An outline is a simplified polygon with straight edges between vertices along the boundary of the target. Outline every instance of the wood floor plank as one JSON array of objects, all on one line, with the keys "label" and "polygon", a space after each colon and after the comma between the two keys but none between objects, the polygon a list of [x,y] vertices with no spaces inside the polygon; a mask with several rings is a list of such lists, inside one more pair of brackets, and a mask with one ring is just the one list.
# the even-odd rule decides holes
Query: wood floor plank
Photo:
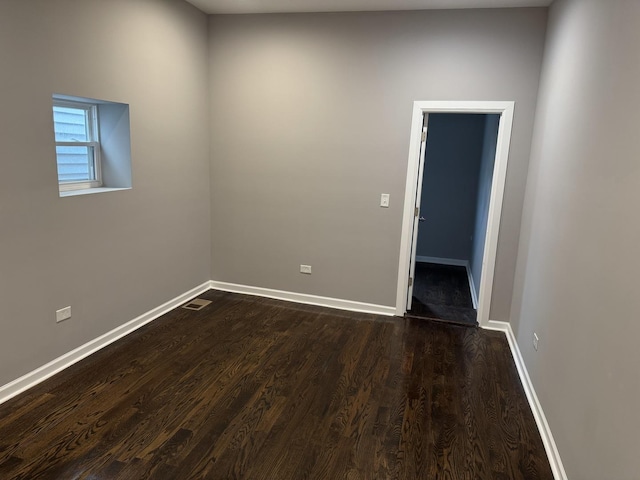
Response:
[{"label": "wood floor plank", "polygon": [[190,479],[362,479],[549,480],[553,478],[539,434],[503,334],[412,319],[382,317],[213,291],[200,295],[213,302],[202,311],[175,310],[0,406],[0,479],[85,479],[89,480]]}]

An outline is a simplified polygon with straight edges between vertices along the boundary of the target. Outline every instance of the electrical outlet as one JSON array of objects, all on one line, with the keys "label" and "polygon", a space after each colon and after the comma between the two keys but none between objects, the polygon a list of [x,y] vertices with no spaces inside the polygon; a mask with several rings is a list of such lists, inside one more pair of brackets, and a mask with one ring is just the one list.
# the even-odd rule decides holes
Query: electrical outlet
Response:
[{"label": "electrical outlet", "polygon": [[312,267],[309,265],[300,265],[300,273],[307,274],[311,275],[310,274],[312,273]]},{"label": "electrical outlet", "polygon": [[381,194],[380,205],[380,206],[384,208],[388,208],[389,207],[390,199],[390,195],[388,194],[383,194],[385,193]]},{"label": "electrical outlet", "polygon": [[538,349],[538,345],[539,339],[538,335],[534,332],[533,337],[533,345],[535,350],[537,351]]},{"label": "electrical outlet", "polygon": [[71,306],[70,306],[63,308],[56,311],[56,323],[59,323],[70,318],[71,318]]}]

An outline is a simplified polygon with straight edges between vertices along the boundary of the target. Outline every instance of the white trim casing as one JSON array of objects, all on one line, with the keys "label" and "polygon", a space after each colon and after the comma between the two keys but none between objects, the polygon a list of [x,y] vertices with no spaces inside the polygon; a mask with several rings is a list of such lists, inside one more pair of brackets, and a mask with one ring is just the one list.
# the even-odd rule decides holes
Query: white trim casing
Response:
[{"label": "white trim casing", "polygon": [[0,404],[3,403],[65,369],[152,321],[163,315],[209,289],[209,281],[192,289],[165,303],[116,328],[61,356],[9,383],[0,387]]},{"label": "white trim casing", "polygon": [[74,190],[60,191],[59,195],[61,198],[91,194],[112,192],[119,191],[127,190],[131,190],[131,187],[96,187],[83,190]]},{"label": "white trim casing", "polygon": [[396,315],[403,316],[406,311],[409,271],[410,271],[411,241],[418,171],[422,124],[422,118],[425,113],[484,113],[501,115],[499,125],[486,235],[481,278],[479,289],[477,319],[480,326],[486,326],[488,321],[496,258],[498,237],[505,183],[514,109],[514,102],[510,101],[416,101],[413,105],[412,120],[403,216],[396,302]]},{"label": "white trim casing", "polygon": [[388,316],[394,316],[396,311],[395,307],[372,304],[320,296],[256,287],[225,282],[211,281],[210,284],[211,289],[257,296],[304,304],[313,305],[337,309]]},{"label": "white trim casing", "polygon": [[518,345],[517,340],[511,327],[510,323],[497,321],[489,320],[483,328],[490,330],[500,331],[505,333],[514,361],[519,376],[528,401],[538,428],[541,435],[544,446],[555,480],[568,480],[558,449],[529,375]]}]

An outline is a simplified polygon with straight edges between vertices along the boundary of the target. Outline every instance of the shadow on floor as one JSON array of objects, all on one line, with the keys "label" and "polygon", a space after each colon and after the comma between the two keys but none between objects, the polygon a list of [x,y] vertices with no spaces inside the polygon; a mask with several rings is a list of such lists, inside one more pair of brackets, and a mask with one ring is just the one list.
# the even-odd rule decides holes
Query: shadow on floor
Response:
[{"label": "shadow on floor", "polygon": [[415,268],[412,308],[407,312],[407,316],[432,319],[472,326],[477,326],[477,313],[473,306],[466,269],[460,266],[453,266],[419,262]]}]

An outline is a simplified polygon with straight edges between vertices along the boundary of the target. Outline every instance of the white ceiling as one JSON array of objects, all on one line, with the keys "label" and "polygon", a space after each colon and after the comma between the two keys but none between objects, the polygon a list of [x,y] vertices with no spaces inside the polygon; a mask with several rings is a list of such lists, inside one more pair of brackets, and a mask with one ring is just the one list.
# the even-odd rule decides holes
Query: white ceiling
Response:
[{"label": "white ceiling", "polygon": [[402,10],[444,9],[520,7],[533,7],[548,6],[554,0],[186,0],[206,13],[215,14],[306,12],[373,11]]}]

